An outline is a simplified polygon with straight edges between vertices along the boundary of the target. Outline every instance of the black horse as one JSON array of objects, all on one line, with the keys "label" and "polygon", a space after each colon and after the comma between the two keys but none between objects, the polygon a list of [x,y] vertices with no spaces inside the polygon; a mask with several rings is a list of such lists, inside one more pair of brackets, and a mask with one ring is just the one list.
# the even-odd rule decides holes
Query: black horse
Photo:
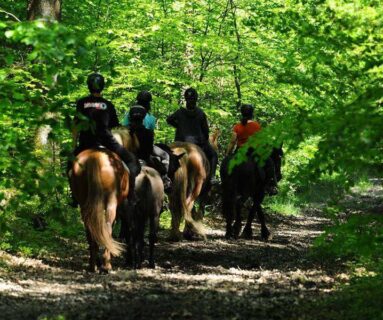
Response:
[{"label": "black horse", "polygon": [[[223,213],[226,220],[226,238],[238,238],[242,228],[241,210],[244,203],[251,197],[252,205],[247,218],[247,222],[242,233],[242,237],[252,239],[252,222],[256,212],[261,225],[261,238],[267,241],[270,237],[270,232],[266,225],[265,218],[261,204],[265,196],[266,174],[265,169],[258,166],[249,154],[247,160],[234,168],[229,175],[229,163],[233,156],[232,155],[225,158],[221,164],[222,198]],[[281,165],[282,149],[274,149],[269,160],[273,161],[277,180],[281,180]],[[234,217],[235,221],[233,226]]]}]

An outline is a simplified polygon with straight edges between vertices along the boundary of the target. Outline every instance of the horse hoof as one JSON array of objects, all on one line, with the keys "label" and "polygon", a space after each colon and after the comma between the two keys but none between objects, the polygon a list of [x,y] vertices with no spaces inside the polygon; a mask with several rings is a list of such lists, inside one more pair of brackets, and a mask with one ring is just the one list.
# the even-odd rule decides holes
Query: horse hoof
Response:
[{"label": "horse hoof", "polygon": [[231,231],[229,232],[228,230],[225,234],[225,238],[228,240],[234,237],[233,236],[233,235]]},{"label": "horse hoof", "polygon": [[191,230],[187,230],[183,232],[183,236],[185,240],[191,241],[194,240],[194,234]]},{"label": "horse hoof", "polygon": [[267,230],[262,230],[261,235],[261,239],[264,241],[268,241],[272,239],[272,236],[270,232],[266,229]]},{"label": "horse hoof", "polygon": [[253,235],[251,230],[247,230],[245,229],[242,233],[241,238],[249,240],[253,239]]},{"label": "horse hoof", "polygon": [[172,234],[168,237],[168,241],[173,242],[177,242],[181,241],[181,235],[179,234]]},{"label": "horse hoof", "polygon": [[100,274],[108,274],[109,272],[109,270],[105,268],[101,267],[99,271]]},{"label": "horse hoof", "polygon": [[87,272],[91,273],[95,273],[96,271],[96,267],[94,266],[90,266],[87,268]]},{"label": "horse hoof", "polygon": [[234,226],[234,228],[233,235],[234,239],[238,239],[240,234],[241,228],[240,224],[239,226]]}]

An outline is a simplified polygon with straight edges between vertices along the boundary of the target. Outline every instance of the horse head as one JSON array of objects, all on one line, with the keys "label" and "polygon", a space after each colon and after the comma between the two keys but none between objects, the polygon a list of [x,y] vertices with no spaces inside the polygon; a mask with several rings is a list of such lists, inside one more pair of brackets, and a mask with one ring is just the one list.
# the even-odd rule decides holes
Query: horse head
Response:
[{"label": "horse head", "polygon": [[139,149],[139,142],[137,137],[135,134],[131,134],[128,128],[124,127],[118,127],[111,130],[114,137],[117,141],[119,143],[125,148],[131,152],[134,153]]},{"label": "horse head", "polygon": [[175,173],[181,166],[181,162],[180,161],[186,154],[185,152],[178,155],[177,155],[172,152],[169,153],[170,157],[169,166],[169,170],[168,175],[169,177],[173,182]]},{"label": "horse head", "polygon": [[215,150],[217,153],[218,151],[218,139],[221,134],[221,131],[217,126],[210,135],[209,137],[209,141],[212,146]]},{"label": "horse head", "polygon": [[167,174],[169,178],[173,181],[174,179],[175,172],[180,168],[181,164],[180,160],[181,160],[186,153],[178,154],[180,155],[175,154],[169,146],[163,143],[157,143],[156,146],[157,146],[167,153],[168,153],[169,157],[169,168]]},{"label": "horse head", "polygon": [[282,163],[283,151],[282,147],[278,147],[280,148],[273,148],[273,150],[271,154],[271,157],[274,163],[275,168],[275,172],[277,180],[278,181],[280,181],[282,177],[281,171]]}]

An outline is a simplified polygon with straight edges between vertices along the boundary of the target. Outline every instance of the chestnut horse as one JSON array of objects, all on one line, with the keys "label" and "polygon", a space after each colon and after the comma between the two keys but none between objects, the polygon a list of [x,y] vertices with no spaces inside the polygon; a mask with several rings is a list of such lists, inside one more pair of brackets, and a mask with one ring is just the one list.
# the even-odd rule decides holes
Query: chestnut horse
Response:
[{"label": "chestnut horse", "polygon": [[[108,272],[111,268],[111,255],[117,256],[121,253],[123,246],[112,238],[112,227],[116,217],[116,211],[118,206],[125,202],[129,192],[129,173],[119,157],[114,153],[104,148],[86,149],[78,154],[69,174],[72,192],[80,206],[82,219],[84,223],[90,251],[89,270],[95,272],[97,264],[101,272]],[[138,147],[138,142],[135,136],[130,136],[129,131],[123,128],[119,128],[112,130],[116,140],[129,150],[134,152]],[[102,264],[99,263],[98,254],[99,245],[105,247]]]},{"label": "chestnut horse", "polygon": [[193,231],[200,235],[206,239],[205,231],[201,221],[196,221],[193,215],[193,207],[195,202],[202,190],[209,173],[210,168],[209,163],[203,151],[199,147],[194,144],[185,142],[176,142],[170,145],[173,154],[179,156],[185,154],[180,159],[180,166],[177,170],[174,175],[172,192],[169,196],[169,205],[172,217],[170,239],[176,241],[180,240],[181,236],[179,229],[182,217],[185,219],[185,224],[184,237],[189,231]]},{"label": "chestnut horse", "polygon": [[[73,194],[80,205],[82,219],[84,223],[90,251],[89,269],[92,273],[96,271],[96,263],[100,268],[100,272],[108,272],[111,268],[111,255],[118,256],[121,252],[123,248],[121,244],[112,239],[112,226],[115,220],[117,206],[126,199],[129,192],[129,174],[116,154],[106,149],[98,148],[100,149],[89,149],[85,150],[78,155],[73,165],[71,176],[71,185]],[[105,247],[101,267],[97,257],[99,245]]]}]

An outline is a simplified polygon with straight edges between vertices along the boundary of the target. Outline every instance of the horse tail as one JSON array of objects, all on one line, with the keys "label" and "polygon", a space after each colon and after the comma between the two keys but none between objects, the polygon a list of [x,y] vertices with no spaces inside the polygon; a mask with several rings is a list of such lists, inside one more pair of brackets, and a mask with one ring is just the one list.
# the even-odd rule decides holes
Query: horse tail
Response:
[{"label": "horse tail", "polygon": [[204,181],[206,178],[206,173],[204,177],[199,174],[204,171],[205,171],[205,167],[202,162],[196,161],[193,162],[195,166],[194,168],[190,158],[189,157],[189,162],[186,169],[185,176],[183,181],[184,185],[182,201],[182,210],[183,208],[185,222],[190,224],[196,233],[206,238],[205,233],[205,229],[201,221],[198,221],[193,218],[193,208],[194,202],[200,194],[201,192]]},{"label": "horse tail", "polygon": [[150,178],[149,178],[147,173],[143,170],[142,171],[143,176],[140,182],[139,180],[139,176],[136,182],[136,185],[137,195],[139,199],[139,207],[141,214],[148,217],[152,209],[153,199],[154,197],[151,183]]},{"label": "horse tail", "polygon": [[100,245],[104,246],[114,256],[119,256],[124,246],[112,239],[111,230],[112,226],[108,226],[105,220],[105,200],[106,196],[102,184],[100,159],[91,156],[86,163],[86,169],[85,167],[88,190],[87,199],[84,207],[83,216],[84,224],[89,231],[92,238],[95,241]]}]

